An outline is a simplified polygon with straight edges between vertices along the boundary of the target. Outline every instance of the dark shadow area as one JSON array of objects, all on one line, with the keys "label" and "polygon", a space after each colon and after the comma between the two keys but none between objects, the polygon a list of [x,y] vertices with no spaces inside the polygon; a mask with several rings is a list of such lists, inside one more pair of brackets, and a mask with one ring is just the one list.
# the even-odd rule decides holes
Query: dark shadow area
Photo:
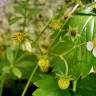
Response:
[{"label": "dark shadow area", "polygon": [[[25,85],[27,82],[26,80],[20,80],[22,81],[17,80],[15,81],[14,82],[14,86],[11,86],[9,89],[6,85],[3,89],[3,93],[2,96],[21,96],[22,93]],[[37,88],[35,85],[31,84],[30,85],[25,95],[26,96],[32,96],[32,94]],[[13,84],[12,83],[12,85],[13,85]]]}]

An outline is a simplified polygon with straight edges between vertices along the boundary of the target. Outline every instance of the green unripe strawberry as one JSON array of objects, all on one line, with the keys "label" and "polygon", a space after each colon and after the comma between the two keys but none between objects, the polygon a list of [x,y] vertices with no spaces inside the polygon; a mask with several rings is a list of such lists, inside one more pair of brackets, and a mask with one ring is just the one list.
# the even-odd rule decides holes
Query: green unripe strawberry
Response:
[{"label": "green unripe strawberry", "polygon": [[48,59],[42,58],[38,61],[38,65],[41,71],[44,72],[48,72],[50,66],[49,61]]},{"label": "green unripe strawberry", "polygon": [[58,80],[58,84],[59,88],[63,90],[68,88],[70,84],[70,80],[66,79],[59,78],[61,79]]}]

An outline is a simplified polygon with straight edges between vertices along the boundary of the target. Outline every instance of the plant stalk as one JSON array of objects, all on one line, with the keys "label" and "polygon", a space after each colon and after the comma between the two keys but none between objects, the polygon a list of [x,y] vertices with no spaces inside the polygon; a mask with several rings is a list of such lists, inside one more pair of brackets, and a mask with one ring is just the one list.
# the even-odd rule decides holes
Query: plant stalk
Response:
[{"label": "plant stalk", "polygon": [[74,80],[73,83],[73,92],[77,92],[76,91],[77,80]]},{"label": "plant stalk", "polygon": [[65,75],[67,76],[68,74],[68,64],[66,60],[63,56],[58,56],[64,61],[66,69]]},{"label": "plant stalk", "polygon": [[27,83],[28,84],[26,84],[21,96],[25,96],[27,90],[32,79],[38,67],[38,65],[36,65],[36,66],[32,72]]}]

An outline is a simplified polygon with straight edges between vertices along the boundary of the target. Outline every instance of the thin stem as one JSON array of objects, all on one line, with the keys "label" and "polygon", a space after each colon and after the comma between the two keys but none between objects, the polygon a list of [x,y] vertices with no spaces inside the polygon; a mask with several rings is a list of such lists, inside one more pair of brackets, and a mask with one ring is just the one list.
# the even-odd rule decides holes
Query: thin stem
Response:
[{"label": "thin stem", "polygon": [[52,20],[49,20],[45,27],[44,28],[40,33],[37,39],[39,40],[41,36],[45,31],[49,25]]},{"label": "thin stem", "polygon": [[82,32],[84,30],[88,23],[93,17],[94,16],[90,16],[86,21],[82,29]]},{"label": "thin stem", "polygon": [[38,67],[38,65],[36,65],[36,66],[32,72],[26,85],[23,91],[21,96],[25,96],[27,90],[31,81],[32,81],[32,79]]},{"label": "thin stem", "polygon": [[28,53],[25,53],[19,57],[16,61],[16,63],[23,59],[26,55]]},{"label": "thin stem", "polygon": [[37,40],[38,42],[41,36],[45,31],[49,25],[52,20],[49,20],[47,24],[46,24],[44,28],[37,37],[38,38],[34,41],[33,42],[33,43],[37,43]]},{"label": "thin stem", "polygon": [[78,45],[74,46],[68,51],[61,54],[63,56],[69,53],[76,48],[81,46],[87,43],[85,42],[83,43],[82,43]]},{"label": "thin stem", "polygon": [[73,8],[70,14],[73,14],[79,6],[79,4],[76,4]]},{"label": "thin stem", "polygon": [[77,92],[76,91],[77,80],[74,80],[73,83],[73,92]]},{"label": "thin stem", "polygon": [[63,56],[60,55],[59,57],[64,61],[66,69],[65,75],[67,76],[68,74],[68,64],[66,60]]},{"label": "thin stem", "polygon": [[[81,46],[87,43],[85,42],[83,43],[82,43],[76,46],[74,46],[69,50],[68,51],[61,54],[60,55],[60,56],[64,56],[68,54],[76,48]],[[51,55],[58,56],[59,56],[59,54],[53,53],[51,51]]]},{"label": "thin stem", "polygon": [[49,46],[48,51],[49,53],[50,49],[51,48],[52,48],[56,45],[52,46],[55,42],[58,37],[64,29],[62,29],[66,24],[70,18],[68,18],[64,23],[64,25],[63,23],[58,33],[54,39]]},{"label": "thin stem", "polygon": [[[49,20],[45,27],[44,28],[37,37],[36,40],[35,40],[31,43],[36,44],[36,46],[40,47],[39,46],[39,42],[40,38],[47,28],[52,20]],[[41,55],[42,53],[42,52],[40,48],[39,48]]]}]

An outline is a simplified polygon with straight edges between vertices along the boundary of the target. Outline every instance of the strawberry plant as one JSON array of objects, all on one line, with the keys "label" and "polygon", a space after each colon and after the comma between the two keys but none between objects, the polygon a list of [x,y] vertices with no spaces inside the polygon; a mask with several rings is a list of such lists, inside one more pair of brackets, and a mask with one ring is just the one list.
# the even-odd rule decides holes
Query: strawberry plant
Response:
[{"label": "strawberry plant", "polygon": [[[34,91],[31,91],[31,95],[30,96],[95,96],[96,95],[96,85],[95,85],[96,74],[96,64],[95,63],[96,62],[96,32],[95,32],[96,28],[95,28],[96,22],[96,3],[94,2],[89,4],[85,4],[82,0],[71,0],[71,2],[67,3],[64,6],[57,10],[57,14],[51,18],[50,20],[47,17],[45,21],[42,21],[42,20],[40,22],[38,21],[38,15],[40,17],[39,20],[42,16],[39,14],[41,12],[42,8],[35,2],[34,5],[36,4],[36,6],[32,6],[32,3],[31,0],[21,0],[21,1],[18,0],[18,3],[15,4],[13,6],[14,11],[11,15],[8,16],[8,24],[10,29],[12,29],[7,35],[8,30],[3,34],[4,36],[0,35],[1,37],[0,38],[1,39],[0,42],[2,43],[0,44],[0,96],[2,96],[2,94],[4,94],[4,88],[7,87],[9,88],[12,87],[13,88],[15,84],[14,82],[18,80],[18,81],[22,81],[25,80],[25,83],[24,84],[21,84],[21,88],[18,89],[17,87],[17,91],[16,90],[13,90],[15,92],[19,91],[20,92],[20,96],[28,96],[27,92],[28,92],[30,85],[32,90],[33,89]],[[31,29],[33,25],[36,27],[36,30],[33,30]],[[42,22],[44,22],[44,24],[45,26],[43,26],[44,28],[42,28]],[[37,24],[37,21],[39,22],[39,25]],[[45,21],[47,22],[46,25],[45,25]],[[36,23],[36,25],[34,25],[34,22]],[[16,84],[17,85],[19,86],[19,83]],[[34,89],[34,86],[36,87],[36,89]],[[38,25],[39,26],[38,28],[36,26]],[[40,7],[36,7],[37,5]],[[67,0],[66,2],[68,2]]]}]

